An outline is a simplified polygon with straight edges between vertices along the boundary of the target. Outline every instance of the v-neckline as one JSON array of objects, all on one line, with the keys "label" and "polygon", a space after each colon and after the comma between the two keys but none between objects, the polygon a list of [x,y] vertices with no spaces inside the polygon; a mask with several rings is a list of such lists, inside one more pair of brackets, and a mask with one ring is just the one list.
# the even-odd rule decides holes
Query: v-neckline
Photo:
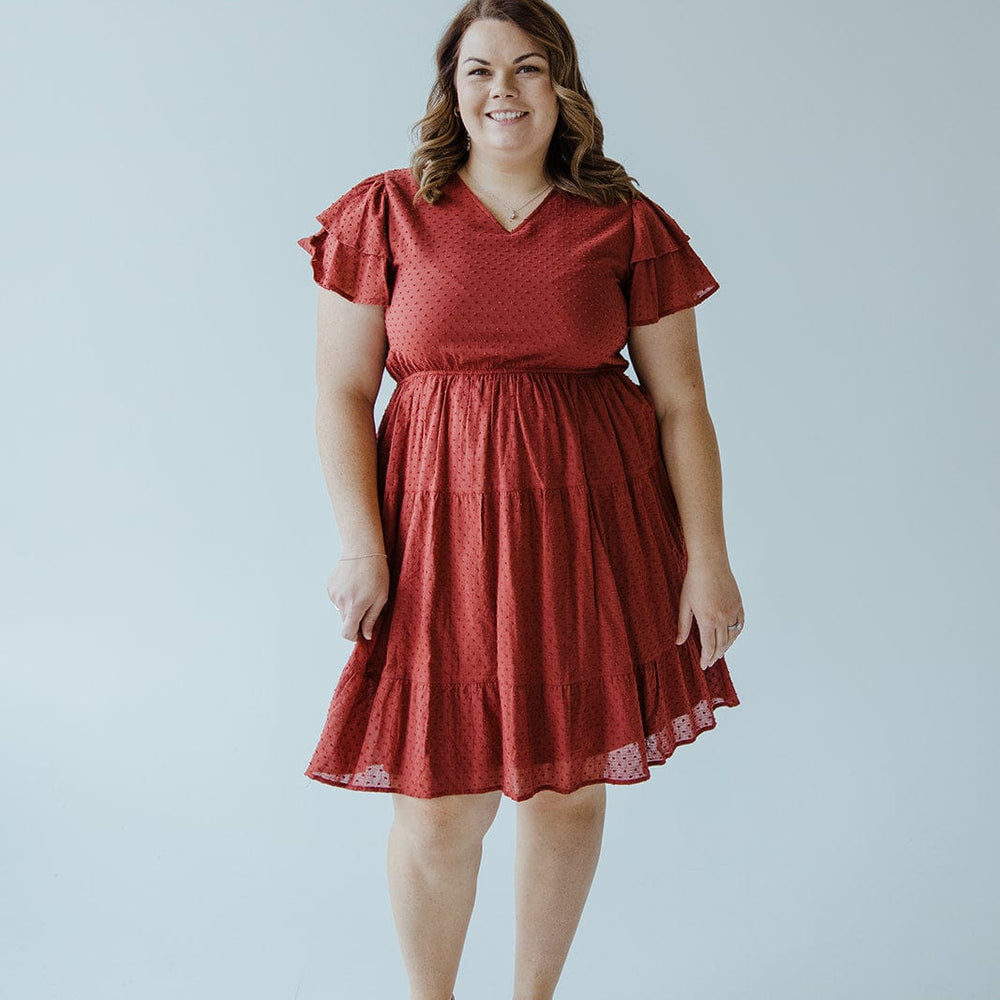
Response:
[{"label": "v-neckline", "polygon": [[525,228],[554,196],[559,189],[554,184],[547,193],[531,212],[522,217],[522,221],[512,229],[508,229],[490,210],[480,199],[456,170],[454,177],[468,196],[499,230],[506,236],[512,236]]}]

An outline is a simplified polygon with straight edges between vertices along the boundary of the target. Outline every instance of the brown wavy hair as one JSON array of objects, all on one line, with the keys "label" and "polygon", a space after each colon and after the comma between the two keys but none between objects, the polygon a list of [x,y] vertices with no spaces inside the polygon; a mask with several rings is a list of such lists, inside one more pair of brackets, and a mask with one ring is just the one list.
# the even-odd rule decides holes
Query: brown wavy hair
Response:
[{"label": "brown wavy hair", "polygon": [[428,100],[425,116],[411,127],[411,137],[420,140],[411,157],[410,169],[419,188],[414,199],[434,204],[440,199],[442,188],[467,158],[466,130],[455,112],[458,106],[455,78],[459,48],[464,33],[473,22],[485,19],[512,22],[544,48],[559,108],[558,119],[546,157],[545,170],[554,186],[602,205],[631,200],[637,188],[622,164],[603,155],[604,129],[581,75],[575,42],[562,16],[544,0],[469,0],[459,11],[441,37],[436,52],[437,76]]}]

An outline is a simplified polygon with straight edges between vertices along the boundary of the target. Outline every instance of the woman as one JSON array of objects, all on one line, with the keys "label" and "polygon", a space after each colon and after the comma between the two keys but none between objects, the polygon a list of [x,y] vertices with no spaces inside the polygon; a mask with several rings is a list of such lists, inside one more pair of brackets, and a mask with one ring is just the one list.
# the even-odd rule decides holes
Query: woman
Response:
[{"label": "woman", "polygon": [[[344,552],[327,585],[355,647],[340,677],[308,776],[334,786],[394,794],[388,856],[390,896],[414,999],[443,1000],[452,992],[475,895],[483,842],[504,793],[518,803],[516,997],[552,997],[593,879],[603,832],[606,784],[643,782],[675,749],[715,725],[714,707],[739,705],[723,655],[739,633],[745,616],[724,544],[719,453],[704,395],[693,307],[719,287],[677,223],[633,186],[623,167],[602,153],[603,131],[578,69],[574,42],[562,18],[542,0],[475,0],[463,7],[440,40],[436,80],[411,166],[366,178],[318,216],[322,230],[304,239],[320,289],[317,436]],[[375,435],[372,415],[384,368],[398,381]],[[625,343],[640,384],[625,376]]]}]

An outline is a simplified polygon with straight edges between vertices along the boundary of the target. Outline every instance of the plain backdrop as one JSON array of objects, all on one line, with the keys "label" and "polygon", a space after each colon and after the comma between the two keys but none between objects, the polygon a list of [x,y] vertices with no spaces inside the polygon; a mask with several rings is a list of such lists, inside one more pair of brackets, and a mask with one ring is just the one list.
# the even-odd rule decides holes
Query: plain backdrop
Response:
[{"label": "plain backdrop", "polygon": [[[407,164],[433,75],[433,48],[458,2],[37,2],[6,7],[0,49],[4,86],[2,460],[2,968],[3,995],[22,1000],[388,999],[408,996],[384,878],[391,797],[324,786],[303,777],[349,644],[323,588],[340,550],[313,433],[316,289],[299,238],[319,229],[314,216],[364,176]],[[671,2],[564,0],[559,6],[578,40],[585,78],[606,128],[606,148],[684,228],[722,287],[697,313],[703,365],[723,460],[727,539],[748,622],[727,660],[742,703],[638,785],[610,786],[603,856],[557,995],[569,1000],[640,997],[705,1000],[993,1000],[1000,995],[997,886],[997,387],[997,5],[983,1],[789,0]],[[480,888],[455,994],[461,1000],[508,999],[512,980],[514,803],[506,798],[486,841]]]}]

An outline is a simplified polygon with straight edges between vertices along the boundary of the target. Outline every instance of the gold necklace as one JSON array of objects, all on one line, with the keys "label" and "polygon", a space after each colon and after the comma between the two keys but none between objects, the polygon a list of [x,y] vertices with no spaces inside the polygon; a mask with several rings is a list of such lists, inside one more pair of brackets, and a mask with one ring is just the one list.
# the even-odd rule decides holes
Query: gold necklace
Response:
[{"label": "gold necklace", "polygon": [[491,197],[505,205],[510,212],[509,219],[514,221],[518,216],[518,212],[520,211],[542,194],[546,193],[553,185],[547,184],[542,190],[538,192],[521,205],[516,208],[513,207],[503,199],[491,192],[472,184],[473,190],[482,192],[491,196]]}]

